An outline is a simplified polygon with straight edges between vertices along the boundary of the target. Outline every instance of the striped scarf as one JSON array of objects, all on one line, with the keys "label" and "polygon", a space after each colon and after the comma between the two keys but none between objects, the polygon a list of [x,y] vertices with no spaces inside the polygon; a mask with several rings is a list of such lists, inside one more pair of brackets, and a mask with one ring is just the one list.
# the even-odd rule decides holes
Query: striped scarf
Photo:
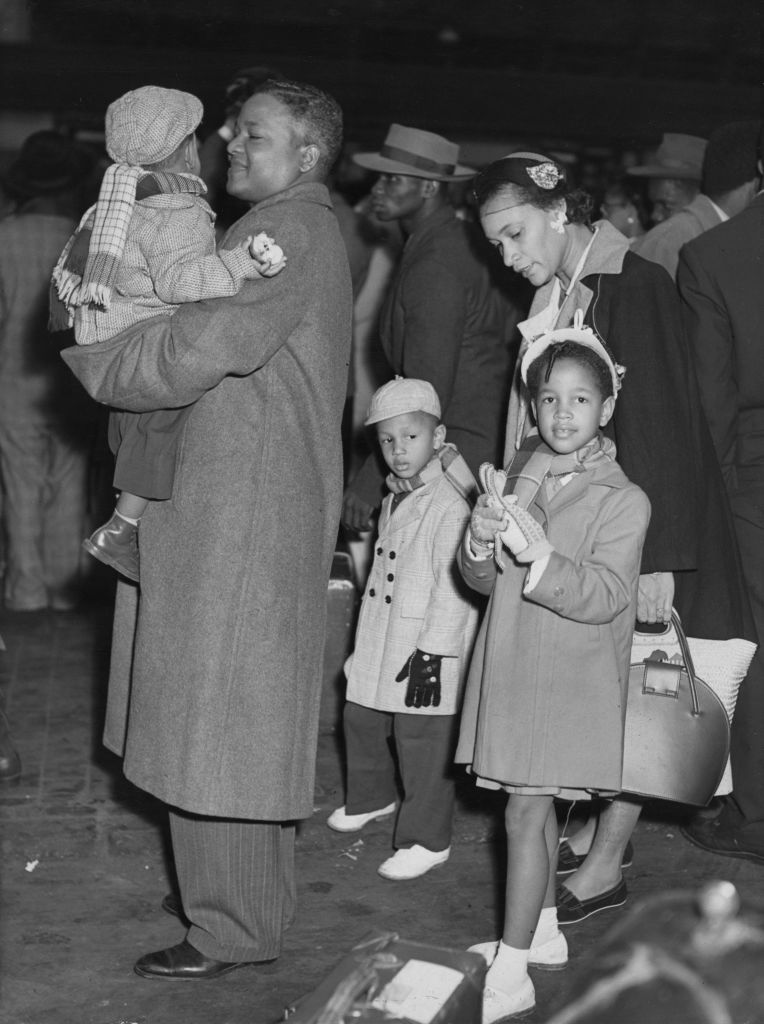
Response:
[{"label": "striped scarf", "polygon": [[105,172],[96,204],[85,213],[77,229],[67,243],[54,269],[49,330],[62,330],[72,326],[76,307],[93,304],[108,309],[114,284],[122,261],[130,223],[136,201],[158,194],[181,194],[204,195],[207,190],[203,181],[195,175],[160,171],[151,172],[124,164],[112,164]]},{"label": "striped scarf", "polygon": [[401,479],[391,472],[386,478],[386,486],[395,495],[406,494],[445,474],[459,494],[473,505],[477,491],[477,484],[471,471],[455,445],[445,442],[436,454],[418,474],[408,479]]}]

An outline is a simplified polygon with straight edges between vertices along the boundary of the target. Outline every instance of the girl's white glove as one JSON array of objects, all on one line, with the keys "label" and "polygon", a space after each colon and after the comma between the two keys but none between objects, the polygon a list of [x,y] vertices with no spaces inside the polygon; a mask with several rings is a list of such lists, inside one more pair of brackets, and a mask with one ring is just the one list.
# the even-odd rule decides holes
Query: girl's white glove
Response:
[{"label": "girl's white glove", "polygon": [[480,481],[492,507],[502,509],[505,517],[500,531],[495,536],[495,556],[499,567],[503,569],[503,562],[501,558],[501,542],[510,550],[518,562],[525,563],[534,561],[551,553],[553,547],[548,541],[542,527],[529,512],[518,505],[516,495],[504,495],[507,477],[506,471],[497,469],[489,463],[483,463],[479,470]]}]

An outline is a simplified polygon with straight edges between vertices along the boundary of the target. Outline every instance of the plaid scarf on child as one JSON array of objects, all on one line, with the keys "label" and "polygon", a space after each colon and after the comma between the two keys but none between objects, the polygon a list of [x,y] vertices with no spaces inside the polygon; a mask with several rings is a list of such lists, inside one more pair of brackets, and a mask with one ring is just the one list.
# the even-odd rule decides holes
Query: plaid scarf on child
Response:
[{"label": "plaid scarf on child", "polygon": [[408,479],[401,479],[391,472],[386,478],[386,484],[389,490],[396,495],[408,493],[445,474],[458,492],[473,505],[476,496],[477,484],[467,464],[454,445],[446,441],[437,451],[435,455],[418,474]]},{"label": "plaid scarf on child", "polygon": [[72,325],[77,306],[94,304],[105,309],[109,307],[113,286],[122,261],[130,222],[136,201],[158,194],[183,193],[203,196],[207,190],[203,181],[195,175],[160,171],[149,172],[126,164],[112,164],[105,172],[96,204],[85,213],[76,231],[68,241],[54,269],[49,330],[65,330]]}]

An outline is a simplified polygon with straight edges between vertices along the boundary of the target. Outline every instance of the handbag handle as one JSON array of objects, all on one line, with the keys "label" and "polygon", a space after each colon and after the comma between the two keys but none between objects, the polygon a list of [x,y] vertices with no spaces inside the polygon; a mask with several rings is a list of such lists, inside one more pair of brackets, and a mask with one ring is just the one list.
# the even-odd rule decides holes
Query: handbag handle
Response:
[{"label": "handbag handle", "polygon": [[692,706],[692,714],[697,716],[701,714],[697,691],[694,665],[685,633],[678,613],[672,606],[671,618],[671,622],[676,632],[685,669],[688,677]]}]

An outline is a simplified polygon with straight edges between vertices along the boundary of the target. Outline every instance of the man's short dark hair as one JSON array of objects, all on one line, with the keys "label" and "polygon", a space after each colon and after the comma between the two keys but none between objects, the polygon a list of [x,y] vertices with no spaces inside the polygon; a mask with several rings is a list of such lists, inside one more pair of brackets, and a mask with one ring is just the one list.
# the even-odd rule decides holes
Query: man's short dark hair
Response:
[{"label": "man's short dark hair", "polygon": [[711,133],[706,150],[703,165],[703,192],[711,198],[721,197],[757,177],[757,164],[759,144],[761,132],[761,122],[753,120],[731,122],[720,126]]},{"label": "man's short dark hair", "polygon": [[341,108],[333,97],[312,85],[283,78],[273,78],[265,81],[255,89],[253,95],[264,94],[273,96],[287,107],[302,133],[304,143],[318,146],[321,155],[317,167],[325,179],[340,153],[343,140],[343,117]]}]

